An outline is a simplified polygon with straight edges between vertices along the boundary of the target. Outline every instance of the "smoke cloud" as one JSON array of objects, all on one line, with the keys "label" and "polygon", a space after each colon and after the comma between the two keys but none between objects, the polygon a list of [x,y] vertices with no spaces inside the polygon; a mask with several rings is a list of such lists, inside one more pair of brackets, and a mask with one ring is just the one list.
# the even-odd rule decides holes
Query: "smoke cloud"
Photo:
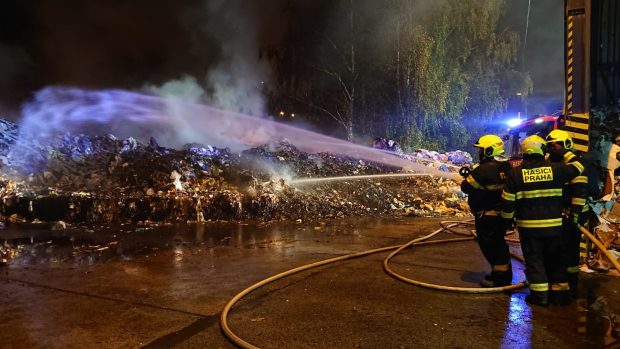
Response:
[{"label": "smoke cloud", "polygon": [[[171,98],[167,99],[118,90],[109,90],[103,91],[62,88],[48,88],[37,93],[35,100],[26,106],[25,111],[26,116],[21,125],[20,138],[22,145],[14,148],[10,155],[24,158],[28,153],[29,140],[34,139],[43,141],[55,133],[68,129],[89,134],[101,134],[107,132],[112,132],[121,137],[136,136],[144,141],[152,135],[163,145],[178,147],[184,144],[179,142],[197,142],[219,146],[228,146],[237,151],[250,147],[273,143],[286,139],[302,151],[312,153],[329,152],[360,159],[382,163],[399,168],[408,167],[417,172],[431,173],[446,178],[454,178],[455,174],[445,172],[406,160],[395,155],[262,118],[223,110],[199,104],[185,102]],[[171,110],[177,114],[173,117],[169,114]]]},{"label": "smoke cloud", "polygon": [[[187,21],[188,30],[195,30],[196,24],[208,39],[216,42],[219,51],[215,61],[211,63],[205,76],[197,76],[185,75],[179,79],[166,82],[160,86],[149,84],[145,85],[142,90],[162,97],[185,100],[191,102],[203,102],[218,108],[250,115],[263,116],[267,114],[265,106],[266,102],[263,91],[270,78],[270,69],[268,64],[259,60],[259,36],[262,25],[256,3],[243,0],[212,0],[205,2],[203,12]],[[199,39],[197,45],[205,41]]]},{"label": "smoke cloud", "polygon": [[219,61],[214,68],[210,69],[206,77],[209,102],[215,106],[224,109],[259,116],[265,115],[265,100],[261,88],[269,78],[269,68],[267,64],[258,60],[260,26],[257,6],[263,6],[256,1],[232,0],[212,0],[207,2],[208,17],[205,30],[212,37],[221,44],[221,55]]}]

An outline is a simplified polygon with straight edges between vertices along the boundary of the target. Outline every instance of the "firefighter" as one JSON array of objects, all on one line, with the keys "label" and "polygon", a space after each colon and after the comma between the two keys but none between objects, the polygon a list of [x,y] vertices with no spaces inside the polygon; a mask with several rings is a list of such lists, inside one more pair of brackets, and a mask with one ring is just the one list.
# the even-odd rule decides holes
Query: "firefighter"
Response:
[{"label": "firefighter", "polygon": [[568,164],[579,159],[580,162],[585,168],[583,173],[572,180],[564,186],[564,198],[563,207],[566,214],[564,221],[563,228],[564,232],[563,237],[565,242],[564,251],[564,259],[567,272],[571,295],[575,298],[578,293],[578,280],[580,260],[580,246],[582,243],[582,234],[577,225],[587,226],[589,218],[589,207],[587,204],[588,197],[593,195],[589,189],[589,177],[591,177],[592,166],[582,158],[578,158],[573,152],[573,142],[572,138],[568,132],[561,130],[553,130],[546,138],[546,143],[550,162]]},{"label": "firefighter", "polygon": [[468,204],[475,217],[475,225],[478,243],[483,254],[491,266],[491,274],[479,283],[484,287],[496,287],[510,285],[512,281],[512,273],[509,249],[504,237],[506,229],[502,219],[499,214],[501,202],[501,195],[506,173],[510,170],[510,166],[503,156],[504,152],[504,143],[497,135],[484,135],[473,146],[479,148],[479,156],[480,162],[474,166],[461,185],[461,190],[468,195]]},{"label": "firefighter", "polygon": [[519,231],[523,254],[526,266],[526,275],[530,288],[530,294],[526,298],[526,302],[536,305],[546,306],[550,303],[564,305],[570,304],[571,300],[566,272],[562,257],[562,213],[563,185],[582,173],[583,167],[580,162],[574,161],[567,165],[552,163],[545,159],[546,143],[540,136],[534,135],[525,139],[521,144],[521,150],[523,154],[523,163],[508,172],[505,186],[502,193],[502,207],[501,216],[510,221],[516,218],[516,225]]}]

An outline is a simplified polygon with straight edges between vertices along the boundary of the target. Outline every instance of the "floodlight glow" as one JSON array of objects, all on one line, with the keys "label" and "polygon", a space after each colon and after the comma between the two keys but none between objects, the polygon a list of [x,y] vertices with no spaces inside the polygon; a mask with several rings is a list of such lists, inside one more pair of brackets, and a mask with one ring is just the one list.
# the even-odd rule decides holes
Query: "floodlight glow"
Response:
[{"label": "floodlight glow", "polygon": [[541,118],[537,118],[536,120],[535,118],[535,123],[538,123],[536,124],[541,123],[543,122],[543,119]]}]

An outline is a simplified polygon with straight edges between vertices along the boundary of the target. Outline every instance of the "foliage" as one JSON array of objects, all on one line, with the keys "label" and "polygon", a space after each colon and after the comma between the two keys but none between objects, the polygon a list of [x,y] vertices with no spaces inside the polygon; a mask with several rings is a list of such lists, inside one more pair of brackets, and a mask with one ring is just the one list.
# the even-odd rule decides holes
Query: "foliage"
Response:
[{"label": "foliage", "polygon": [[[437,149],[462,148],[483,132],[495,132],[489,121],[505,110],[509,98],[518,92],[525,96],[533,90],[530,76],[515,69],[520,41],[517,32],[498,29],[504,3],[497,0],[447,0],[432,2],[421,0],[340,0],[332,2],[332,16],[322,23],[315,23],[317,30],[308,33],[319,38],[312,50],[305,46],[305,61],[313,73],[296,78],[307,81],[305,88],[291,93],[300,105],[307,106],[325,122],[331,118],[344,127],[351,127],[345,133],[350,137],[354,131],[358,137],[386,136],[395,139],[406,149],[425,147]],[[288,52],[294,52],[304,45],[301,39]]]}]

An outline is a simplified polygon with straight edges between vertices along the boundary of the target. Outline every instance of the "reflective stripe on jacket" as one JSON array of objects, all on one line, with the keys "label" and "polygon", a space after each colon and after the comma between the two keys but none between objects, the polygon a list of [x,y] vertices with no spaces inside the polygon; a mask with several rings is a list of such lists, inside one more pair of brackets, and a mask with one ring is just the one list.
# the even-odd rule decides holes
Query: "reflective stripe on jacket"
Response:
[{"label": "reflective stripe on jacket", "polygon": [[467,178],[461,183],[461,190],[468,195],[468,203],[472,212],[499,210],[501,206],[501,195],[505,180],[506,174],[510,169],[510,165],[505,161],[499,161],[492,158],[488,158],[475,165]]},{"label": "reflective stripe on jacket", "polygon": [[517,226],[521,228],[519,232],[527,234],[531,233],[540,236],[553,236],[560,235],[562,231],[562,216],[563,190],[564,184],[572,180],[584,170],[580,162],[574,161],[567,165],[549,162],[540,156],[526,156],[522,164],[508,172],[506,183],[501,195],[502,199],[502,217],[509,219],[515,218]]}]

